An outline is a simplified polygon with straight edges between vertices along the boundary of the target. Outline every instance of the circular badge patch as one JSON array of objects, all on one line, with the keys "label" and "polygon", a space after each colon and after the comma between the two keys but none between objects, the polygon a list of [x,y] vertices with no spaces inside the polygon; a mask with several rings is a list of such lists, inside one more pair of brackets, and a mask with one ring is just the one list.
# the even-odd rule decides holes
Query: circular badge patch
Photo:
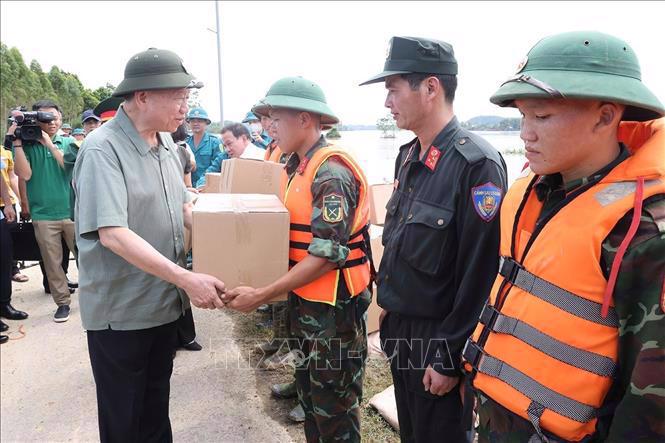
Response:
[{"label": "circular badge patch", "polygon": [[518,64],[515,74],[517,74],[521,72],[526,66],[528,61],[528,57],[525,56],[523,60]]}]

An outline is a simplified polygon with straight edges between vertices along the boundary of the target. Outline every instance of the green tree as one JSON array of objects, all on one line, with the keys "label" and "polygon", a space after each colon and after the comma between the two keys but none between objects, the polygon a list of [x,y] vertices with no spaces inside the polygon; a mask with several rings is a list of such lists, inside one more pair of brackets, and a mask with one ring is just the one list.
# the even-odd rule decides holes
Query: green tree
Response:
[{"label": "green tree", "polygon": [[10,48],[0,41],[0,111],[2,115],[2,131],[6,130],[6,117],[10,110],[18,106],[26,106],[29,110],[33,103],[41,99],[50,99],[56,102],[62,109],[64,122],[76,123],[83,110],[93,108],[101,101],[111,96],[115,87],[110,83],[92,90],[85,87],[76,74],[66,72],[54,65],[46,74],[37,60],[32,60],[28,66],[17,48]]},{"label": "green tree", "polygon": [[386,116],[378,119],[376,125],[379,130],[383,131],[382,136],[384,138],[395,138],[396,134],[397,126],[395,121],[391,114],[386,114]]}]

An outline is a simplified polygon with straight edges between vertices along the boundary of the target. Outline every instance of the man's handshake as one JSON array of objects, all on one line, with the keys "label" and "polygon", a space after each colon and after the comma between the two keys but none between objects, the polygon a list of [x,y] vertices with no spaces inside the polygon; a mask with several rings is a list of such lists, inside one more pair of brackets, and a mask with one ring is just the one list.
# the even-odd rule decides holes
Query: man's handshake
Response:
[{"label": "man's handshake", "polygon": [[204,309],[219,309],[227,307],[243,312],[251,312],[265,302],[265,295],[262,290],[246,286],[240,286],[228,291],[221,280],[206,274],[188,272],[181,287],[185,290],[194,306]]}]

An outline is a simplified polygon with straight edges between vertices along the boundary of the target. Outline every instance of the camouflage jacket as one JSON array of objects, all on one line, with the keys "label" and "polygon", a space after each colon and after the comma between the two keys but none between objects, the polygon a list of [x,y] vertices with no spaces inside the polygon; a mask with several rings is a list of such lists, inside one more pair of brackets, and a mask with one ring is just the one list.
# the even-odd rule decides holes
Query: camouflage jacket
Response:
[{"label": "camouflage jacket", "polygon": [[[614,304],[620,321],[618,366],[619,372],[603,406],[608,413],[599,419],[596,434],[590,437],[587,441],[636,442],[665,442],[665,316],[663,303],[665,278],[665,195],[655,195],[644,202],[640,225],[623,259],[614,294]],[[479,406],[480,423],[478,430],[479,442],[526,442],[535,433],[529,422],[510,412],[490,399],[480,396]],[[618,247],[628,231],[633,212],[629,211],[617,224],[602,244],[601,265],[606,277],[609,276],[611,266]]]},{"label": "camouflage jacket", "polygon": [[[346,246],[351,235],[351,231],[356,208],[359,197],[359,186],[352,171],[339,159],[332,157],[323,162],[315,176],[311,188],[313,209],[311,219],[311,230],[313,238],[308,250],[310,254],[327,259],[341,266],[345,263],[350,250]],[[340,196],[342,213],[340,218],[331,219],[326,216],[326,205],[330,196]],[[301,161],[297,154],[292,154],[288,159],[285,168],[290,180],[296,173]],[[322,135],[317,143],[307,152],[306,156],[309,160],[320,149],[329,145]],[[335,200],[335,205],[339,204]]]},{"label": "camouflage jacket", "polygon": [[[308,250],[309,254],[324,258],[339,265],[343,265],[349,253],[348,241],[352,234],[351,230],[359,196],[359,186],[352,171],[340,160],[333,157],[323,162],[315,176],[311,187],[313,211],[311,217],[311,228],[313,239]],[[304,300],[293,293],[289,294],[289,329],[292,337],[321,340],[336,338],[330,345],[339,346],[346,352],[354,352],[363,347],[364,327],[363,315],[369,304],[371,296],[367,290],[352,298],[347,289],[344,279],[339,279],[336,304],[332,305]],[[341,196],[341,217],[332,220],[326,216],[326,197],[331,195]],[[290,154],[285,167],[289,178],[296,174],[301,161],[297,154]],[[323,135],[314,146],[307,152],[306,157],[311,158],[317,150],[329,145]],[[335,354],[342,350],[333,349]]]}]

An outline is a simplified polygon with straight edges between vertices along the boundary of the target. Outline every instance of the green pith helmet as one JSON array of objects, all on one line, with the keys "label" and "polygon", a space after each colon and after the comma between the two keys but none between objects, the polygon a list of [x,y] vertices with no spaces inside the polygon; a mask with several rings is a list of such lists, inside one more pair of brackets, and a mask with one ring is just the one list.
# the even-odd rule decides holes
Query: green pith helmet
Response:
[{"label": "green pith helmet", "polygon": [[544,38],[532,48],[514,76],[502,84],[500,88],[491,96],[490,101],[500,106],[514,106],[514,100],[528,98],[553,98],[588,99],[619,103],[627,106],[622,120],[631,121],[642,121],[655,119],[665,115],[665,108],[655,95],[642,83],[639,62],[632,48],[625,42],[613,36],[597,32],[583,31],[564,33]]},{"label": "green pith helmet", "polygon": [[301,77],[286,77],[275,82],[268,91],[265,98],[260,100],[252,109],[253,113],[259,116],[269,116],[269,112],[271,108],[284,108],[310,112],[321,115],[321,125],[330,125],[338,123],[339,120],[328,106],[325,96],[321,88],[314,83]]},{"label": "green pith helmet", "polygon": [[113,93],[113,97],[120,97],[132,92],[139,91],[165,89],[198,88],[203,87],[202,83],[196,81],[194,77],[187,72],[179,56],[171,51],[151,48],[140,53],[136,54],[127,62],[124,73],[124,78]]}]

